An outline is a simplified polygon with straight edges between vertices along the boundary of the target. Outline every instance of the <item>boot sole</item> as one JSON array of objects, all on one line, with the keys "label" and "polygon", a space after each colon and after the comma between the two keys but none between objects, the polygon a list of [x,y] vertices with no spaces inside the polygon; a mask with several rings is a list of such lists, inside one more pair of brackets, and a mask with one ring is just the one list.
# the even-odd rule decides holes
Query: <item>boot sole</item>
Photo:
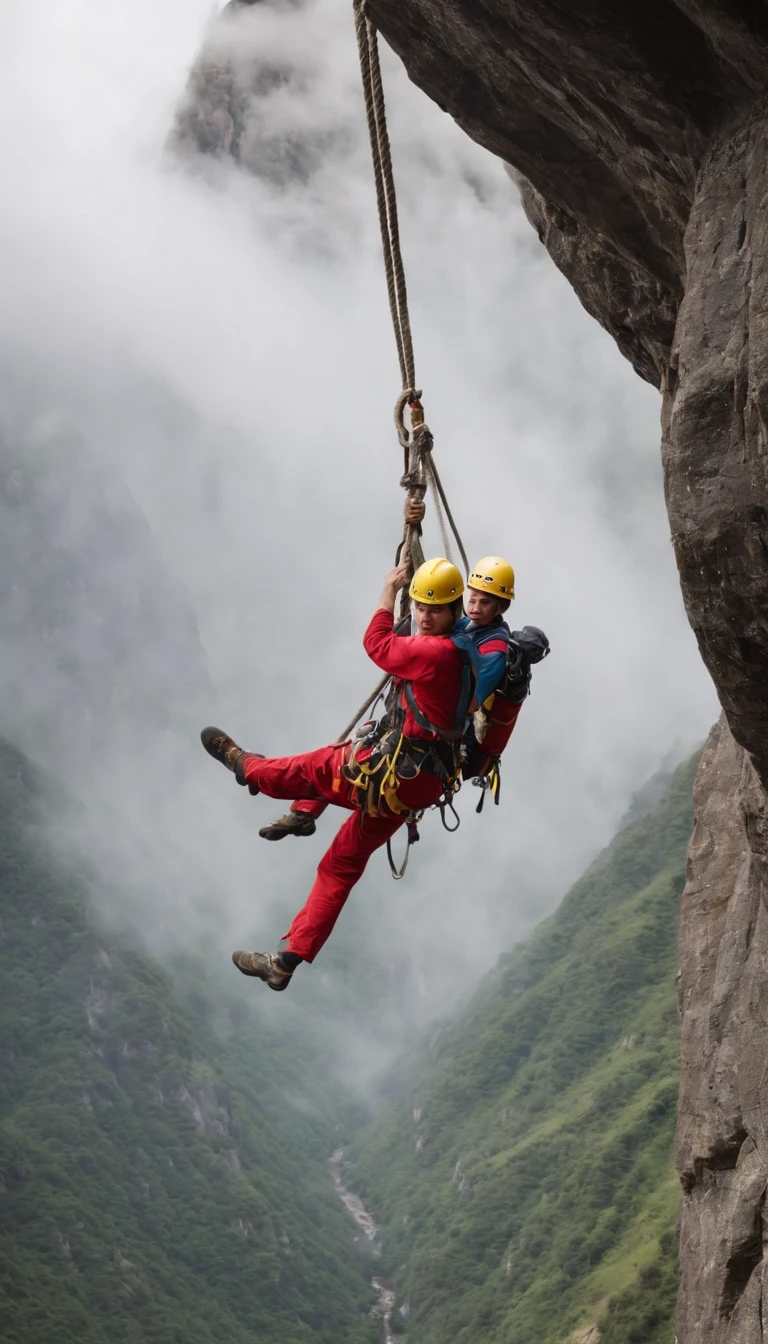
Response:
[{"label": "boot sole", "polygon": [[289,836],[302,837],[307,837],[314,834],[316,829],[314,823],[310,826],[294,827],[286,827],[268,826],[260,829],[258,833],[260,837],[273,842],[279,841]]}]

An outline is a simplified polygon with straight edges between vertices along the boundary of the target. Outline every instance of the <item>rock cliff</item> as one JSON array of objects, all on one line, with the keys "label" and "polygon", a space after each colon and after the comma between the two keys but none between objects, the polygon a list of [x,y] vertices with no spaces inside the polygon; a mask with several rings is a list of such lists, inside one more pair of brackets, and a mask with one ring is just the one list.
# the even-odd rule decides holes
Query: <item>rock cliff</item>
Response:
[{"label": "rock cliff", "polygon": [[678,1310],[679,1344],[756,1344],[763,1339],[764,1212],[768,1158],[765,1091],[768,1018],[768,814],[765,792],[747,755],[736,744],[724,720],[714,728],[702,758],[695,787],[695,822],[688,860],[688,878],[681,904],[679,999],[683,1023],[682,1076],[678,1120],[678,1167],[685,1192],[681,1224],[681,1288]]},{"label": "rock cliff", "polygon": [[[509,165],[532,225],[588,311],[609,331],[639,374],[662,393],[662,450],[671,530],[687,612],[725,713],[703,760],[682,922],[681,970],[684,1070],[680,1116],[680,1169],[685,1190],[678,1344],[762,1340],[763,1200],[768,1154],[762,1134],[764,970],[768,941],[763,891],[768,740],[768,531],[766,527],[767,305],[765,122],[768,115],[768,9],[756,0],[586,0],[577,7],[541,0],[524,5],[502,0],[368,0],[368,11],[419,86],[471,136]],[[176,130],[177,143],[236,156],[257,172],[273,171],[263,145],[240,117],[244,71],[238,74],[216,55],[196,70]],[[293,147],[299,170],[314,146]]]}]

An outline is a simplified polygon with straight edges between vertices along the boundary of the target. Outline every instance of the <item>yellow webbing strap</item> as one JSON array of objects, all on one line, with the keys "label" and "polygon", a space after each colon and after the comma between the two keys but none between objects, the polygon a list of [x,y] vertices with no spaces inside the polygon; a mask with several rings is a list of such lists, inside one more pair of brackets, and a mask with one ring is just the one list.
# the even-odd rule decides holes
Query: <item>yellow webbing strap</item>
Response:
[{"label": "yellow webbing strap", "polygon": [[378,814],[382,800],[391,813],[398,815],[411,810],[398,801],[397,792],[400,782],[396,767],[403,746],[404,736],[401,730],[394,750],[381,757],[373,767],[369,761],[361,762],[356,759],[354,747],[347,766],[355,768],[357,773],[352,779],[348,776],[350,784],[361,796],[358,800],[358,805],[370,815]]}]

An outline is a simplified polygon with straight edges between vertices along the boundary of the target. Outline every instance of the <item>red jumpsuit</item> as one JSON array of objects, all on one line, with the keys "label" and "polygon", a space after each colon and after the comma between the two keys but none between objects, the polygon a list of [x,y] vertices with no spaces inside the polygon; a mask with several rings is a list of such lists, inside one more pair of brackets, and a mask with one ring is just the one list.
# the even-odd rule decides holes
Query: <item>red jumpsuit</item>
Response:
[{"label": "red jumpsuit", "polygon": [[[328,938],[350,892],[363,873],[369,857],[404,824],[405,817],[386,810],[372,817],[354,806],[351,784],[340,773],[350,754],[350,743],[323,747],[300,756],[264,759],[246,754],[242,762],[246,782],[256,784],[261,792],[275,799],[322,800],[352,810],[320,862],[314,884],[304,907],[294,918],[287,936],[289,950],[311,963]],[[370,658],[382,670],[412,683],[416,703],[428,719],[438,727],[453,728],[461,689],[463,666],[462,656],[447,636],[394,636],[392,612],[380,607],[373,615],[362,642]],[[435,775],[423,770],[415,778],[400,782],[396,799],[408,809],[419,810],[433,805],[441,795],[443,786]],[[406,737],[434,740],[436,735],[420,727],[407,710],[403,731]],[[360,752],[358,759],[365,760],[370,753]]]},{"label": "red jumpsuit", "polygon": [[[490,768],[493,758],[501,755],[507,745],[522,707],[522,702],[512,704],[501,696],[496,694],[492,708],[488,713],[488,720],[481,748],[475,744],[475,753],[472,757],[474,774],[483,774]],[[506,662],[506,655],[508,646],[506,636],[500,637],[496,631],[497,622],[487,628],[484,639],[477,645],[477,652],[481,660],[485,658],[492,661],[502,656],[502,673]],[[299,798],[291,804],[290,812],[318,819],[324,812],[329,804],[322,798],[311,799]],[[489,675],[496,673],[496,681],[501,677],[497,667]],[[508,627],[503,625],[504,631],[509,634]],[[462,626],[466,628],[466,619]]]}]

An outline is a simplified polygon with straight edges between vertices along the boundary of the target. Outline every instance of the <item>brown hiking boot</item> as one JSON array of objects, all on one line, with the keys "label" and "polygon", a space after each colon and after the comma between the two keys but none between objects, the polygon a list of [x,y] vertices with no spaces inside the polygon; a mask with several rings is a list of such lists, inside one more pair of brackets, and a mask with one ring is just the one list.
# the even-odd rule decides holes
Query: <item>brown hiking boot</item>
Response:
[{"label": "brown hiking boot", "polygon": [[229,770],[236,773],[237,765],[244,752],[236,743],[219,728],[208,726],[202,730],[200,735],[202,744],[209,755],[220,762]]},{"label": "brown hiking boot", "polygon": [[[201,741],[206,751],[215,759],[219,761],[228,769],[234,773],[238,783],[242,785],[246,784],[244,772],[245,757],[256,757],[264,759],[259,753],[246,752],[219,728],[208,726],[201,731]],[[260,792],[258,785],[254,783],[248,783],[249,792],[254,796]]]},{"label": "brown hiking boot", "polygon": [[278,956],[268,953],[241,951],[235,951],[232,955],[232,960],[234,964],[243,974],[259,978],[275,991],[282,991],[288,988],[293,972],[282,967]]},{"label": "brown hiking boot", "polygon": [[315,834],[316,826],[314,818],[306,813],[289,811],[288,813],[259,830],[260,837],[273,841],[278,841],[289,835],[302,836],[309,836]]}]

